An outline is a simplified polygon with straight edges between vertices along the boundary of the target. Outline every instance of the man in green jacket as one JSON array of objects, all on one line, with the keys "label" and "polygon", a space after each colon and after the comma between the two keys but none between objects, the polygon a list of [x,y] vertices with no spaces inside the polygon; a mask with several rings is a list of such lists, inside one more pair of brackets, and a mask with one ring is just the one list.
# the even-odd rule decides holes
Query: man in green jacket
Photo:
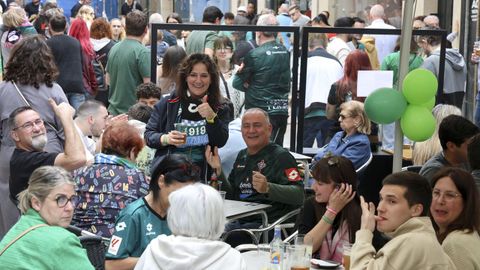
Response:
[{"label": "man in green jacket", "polygon": [[[287,124],[288,112],[288,95],[290,91],[290,79],[291,77],[289,53],[285,47],[276,41],[276,33],[270,32],[256,32],[256,41],[259,46],[248,53],[234,78],[233,87],[241,91],[245,91],[245,108],[260,108],[268,112],[271,123],[273,127],[271,140],[281,146],[283,146],[283,139]],[[275,16],[271,14],[266,14],[259,17],[257,25],[262,26],[278,26],[278,22]]]},{"label": "man in green jacket", "polygon": [[[274,221],[294,209],[301,207],[304,198],[303,185],[303,180],[299,173],[294,157],[285,149],[270,141],[272,129],[267,112],[258,108],[247,109],[243,116],[241,128],[242,135],[247,147],[239,152],[227,181],[223,181],[222,187],[227,191],[227,197],[234,200],[269,204],[273,206],[266,210],[269,221]],[[206,160],[216,171],[216,175],[221,175],[221,164],[218,155],[218,149],[214,150],[213,155],[207,147]],[[252,227],[261,225],[261,218],[257,215],[247,219],[242,219],[236,227]],[[243,226],[248,222],[250,226]]]}]

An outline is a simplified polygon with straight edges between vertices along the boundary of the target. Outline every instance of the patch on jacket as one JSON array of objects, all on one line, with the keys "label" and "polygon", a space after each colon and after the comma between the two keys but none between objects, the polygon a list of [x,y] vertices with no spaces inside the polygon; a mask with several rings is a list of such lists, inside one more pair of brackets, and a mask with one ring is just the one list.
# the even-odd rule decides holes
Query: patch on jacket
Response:
[{"label": "patch on jacket", "polygon": [[287,177],[289,181],[293,181],[294,182],[302,180],[298,171],[297,168],[290,168],[285,170],[285,174]]},{"label": "patch on jacket", "polygon": [[113,235],[111,239],[110,244],[108,249],[108,253],[112,254],[113,255],[117,255],[119,247],[120,247],[122,240],[122,238],[117,236]]}]

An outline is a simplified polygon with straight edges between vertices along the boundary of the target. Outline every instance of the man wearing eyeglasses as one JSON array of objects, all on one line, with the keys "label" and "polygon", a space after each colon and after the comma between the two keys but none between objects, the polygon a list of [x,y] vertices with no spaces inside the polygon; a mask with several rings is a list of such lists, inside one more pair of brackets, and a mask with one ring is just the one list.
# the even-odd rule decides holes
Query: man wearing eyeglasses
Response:
[{"label": "man wearing eyeglasses", "polygon": [[304,15],[300,12],[300,7],[296,5],[294,5],[289,8],[289,13],[288,13],[292,20],[292,26],[303,26],[308,24],[309,21],[310,23],[310,19],[308,16]]},{"label": "man wearing eyeglasses", "polygon": [[[443,250],[437,239],[431,220],[428,216],[432,197],[432,188],[425,178],[413,172],[399,172],[387,176],[383,181],[383,186],[380,192],[380,201],[376,209],[378,214],[375,216],[375,206],[371,203],[366,203],[361,196],[361,203],[362,213],[360,230],[356,232],[354,244],[351,251],[351,262],[350,266],[352,270],[369,269],[456,269],[449,257]],[[392,239],[380,249],[376,251],[372,244],[373,232],[375,228]]]},{"label": "man wearing eyeglasses", "polygon": [[73,123],[73,117],[75,110],[67,103],[62,103],[58,105],[51,99],[50,103],[56,116],[60,121],[64,130],[65,138],[64,153],[51,153],[43,151],[47,141],[45,124],[38,113],[30,107],[21,107],[14,110],[10,115],[8,121],[11,128],[11,136],[16,146],[10,161],[10,173],[11,171],[9,186],[11,198],[16,201],[16,195],[28,187],[28,181],[31,174],[36,168],[47,165],[58,166],[70,171],[84,166],[86,161],[85,152],[81,139],[75,129]]}]

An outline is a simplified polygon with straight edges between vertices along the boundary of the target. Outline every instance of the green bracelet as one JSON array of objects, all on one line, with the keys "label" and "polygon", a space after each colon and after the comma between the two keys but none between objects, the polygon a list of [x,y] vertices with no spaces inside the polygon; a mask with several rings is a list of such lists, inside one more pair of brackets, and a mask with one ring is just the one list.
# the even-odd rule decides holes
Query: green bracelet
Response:
[{"label": "green bracelet", "polygon": [[326,216],[324,214],[322,217],[322,220],[328,224],[333,225],[333,220],[332,220]]}]

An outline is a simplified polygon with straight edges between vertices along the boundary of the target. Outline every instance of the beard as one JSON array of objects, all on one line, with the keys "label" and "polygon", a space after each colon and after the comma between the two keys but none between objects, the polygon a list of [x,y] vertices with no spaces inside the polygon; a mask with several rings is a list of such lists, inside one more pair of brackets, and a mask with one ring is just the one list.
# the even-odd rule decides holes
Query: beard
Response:
[{"label": "beard", "polygon": [[39,135],[38,136],[32,137],[32,142],[31,140],[32,146],[36,151],[43,151],[46,144],[47,144],[48,140],[48,139],[46,134]]}]

